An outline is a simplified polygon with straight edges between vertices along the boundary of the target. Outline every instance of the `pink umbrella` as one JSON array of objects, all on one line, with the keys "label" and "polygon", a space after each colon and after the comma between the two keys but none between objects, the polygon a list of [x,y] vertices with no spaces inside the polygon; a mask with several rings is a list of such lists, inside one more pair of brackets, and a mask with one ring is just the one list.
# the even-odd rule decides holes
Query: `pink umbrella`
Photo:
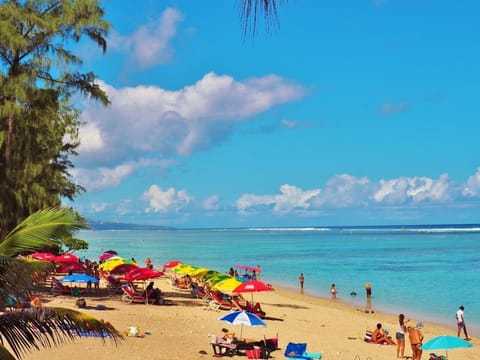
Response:
[{"label": "pink umbrella", "polygon": [[182,261],[178,260],[172,260],[168,262],[163,265],[164,268],[172,268],[178,265],[183,263]]},{"label": "pink umbrella", "polygon": [[79,273],[77,272],[84,273],[86,270],[86,266],[78,262],[69,262],[65,263],[60,263],[56,270],[57,273],[65,273],[74,272]]},{"label": "pink umbrella", "polygon": [[133,269],[126,273],[125,274],[125,280],[129,281],[129,282],[133,281],[137,281],[146,280],[159,277],[163,275],[163,272],[148,268],[140,267],[136,267],[138,268]]},{"label": "pink umbrella", "polygon": [[79,262],[79,258],[74,255],[69,253],[65,253],[56,257],[54,261],[57,263],[75,262]]},{"label": "pink umbrella", "polygon": [[47,253],[43,252],[44,253],[38,252],[31,254],[31,257],[34,259],[44,261],[53,261],[56,257],[56,255],[51,253]]},{"label": "pink umbrella", "polygon": [[112,257],[116,256],[116,254],[110,253],[104,252],[106,253],[104,253],[99,256],[99,260],[101,261],[104,261]]}]

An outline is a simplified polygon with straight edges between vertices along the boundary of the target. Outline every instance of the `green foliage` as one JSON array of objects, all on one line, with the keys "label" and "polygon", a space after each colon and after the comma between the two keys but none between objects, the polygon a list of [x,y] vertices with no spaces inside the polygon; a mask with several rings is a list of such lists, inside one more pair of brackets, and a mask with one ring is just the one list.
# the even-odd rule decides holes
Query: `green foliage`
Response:
[{"label": "green foliage", "polygon": [[73,199],[84,190],[82,186],[73,182],[69,172],[73,165],[71,158],[76,155],[78,144],[79,110],[70,103],[71,96],[77,91],[107,105],[109,101],[106,95],[95,82],[96,76],[90,72],[79,72],[83,60],[74,52],[74,45],[84,38],[88,39],[98,45],[102,51],[106,51],[106,35],[111,25],[103,19],[104,13],[99,0],[5,0],[0,5],[0,238],[31,213],[44,208],[59,205],[62,198]]},{"label": "green foliage", "polygon": [[[3,310],[13,294],[28,299],[32,283],[32,275],[43,268],[46,264],[38,261],[30,262],[13,256],[23,253],[30,253],[49,246],[61,246],[63,239],[74,239],[73,234],[80,229],[87,229],[86,220],[72,210],[67,208],[50,208],[34,213],[13,229],[6,237],[0,240],[0,305]],[[29,309],[12,313],[7,316],[0,316],[0,359],[15,359],[34,349],[62,344],[67,340],[75,340],[72,331],[85,330],[102,331],[110,335],[109,339],[115,343],[122,338],[119,332],[110,325],[96,319],[87,314],[68,309],[43,307]],[[8,343],[13,355],[5,348],[4,343]],[[101,337],[102,342],[106,339]]]}]

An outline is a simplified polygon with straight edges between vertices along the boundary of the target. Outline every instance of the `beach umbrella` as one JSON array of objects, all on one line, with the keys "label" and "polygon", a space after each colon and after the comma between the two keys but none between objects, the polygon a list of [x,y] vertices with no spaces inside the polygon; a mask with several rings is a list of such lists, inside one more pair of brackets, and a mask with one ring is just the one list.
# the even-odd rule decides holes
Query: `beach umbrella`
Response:
[{"label": "beach umbrella", "polygon": [[60,264],[55,269],[57,273],[82,272],[85,272],[87,268],[86,267],[85,265],[78,262],[71,262],[67,263],[58,263]]},{"label": "beach umbrella", "polygon": [[116,257],[115,259],[111,258],[99,265],[99,269],[103,271],[111,271],[117,267],[118,266],[123,264],[127,264],[136,265],[136,264],[133,260],[129,259],[119,258],[121,257]]},{"label": "beach umbrella", "polygon": [[227,292],[234,292],[232,291],[238,287],[238,286],[242,284],[242,282],[241,281],[234,278],[228,278],[226,279],[221,281],[211,286],[211,289],[216,291]]},{"label": "beach umbrella", "polygon": [[203,278],[203,281],[207,283],[212,286],[213,285],[217,283],[231,278],[230,276],[226,274],[219,273],[211,276],[206,276],[208,277]]},{"label": "beach umbrella", "polygon": [[133,264],[124,263],[118,265],[109,271],[111,272],[109,273],[116,274],[124,274],[138,267],[137,265]]},{"label": "beach umbrella", "polygon": [[243,326],[253,327],[260,326],[266,327],[266,323],[259,317],[252,313],[243,310],[241,311],[234,311],[222,316],[218,318],[218,320],[226,322],[233,325],[241,325],[241,330],[240,337],[242,337]]},{"label": "beach umbrella", "polygon": [[69,253],[65,253],[56,257],[53,262],[60,263],[75,262],[79,262],[79,258],[78,257],[74,255]]},{"label": "beach umbrella", "polygon": [[253,293],[255,292],[270,291],[273,289],[271,287],[259,280],[248,280],[248,281],[241,283],[238,287],[233,290],[234,293],[251,293],[252,299],[252,305],[253,303]]},{"label": "beach umbrella", "polygon": [[64,277],[60,279],[60,282],[65,283],[63,282],[78,283],[98,283],[100,280],[96,278],[89,275],[83,274],[73,274]]},{"label": "beach umbrella", "polygon": [[178,260],[172,260],[168,262],[167,261],[164,265],[163,263],[163,268],[172,268],[178,265],[183,263],[182,261]]},{"label": "beach umbrella", "polygon": [[445,350],[448,359],[448,350],[451,349],[468,348],[473,346],[472,344],[465,340],[461,338],[455,336],[447,335],[442,335],[431,339],[422,345],[420,349],[429,351],[434,350]]},{"label": "beach umbrella", "polygon": [[110,253],[108,254],[118,255],[118,253],[114,250],[110,250],[112,249],[105,251],[103,252],[106,253]]},{"label": "beach umbrella", "polygon": [[32,253],[31,256],[34,259],[42,261],[50,261],[48,262],[55,260],[56,256],[55,254],[43,252],[35,252],[37,253]]},{"label": "beach umbrella", "polygon": [[128,282],[146,280],[150,279],[157,278],[163,275],[163,272],[148,268],[140,267],[136,267],[138,268],[133,269],[126,273],[125,274],[125,280],[130,281]]},{"label": "beach umbrella", "polygon": [[107,260],[115,256],[115,254],[109,253],[104,253],[99,256],[99,261],[101,261],[102,262]]}]

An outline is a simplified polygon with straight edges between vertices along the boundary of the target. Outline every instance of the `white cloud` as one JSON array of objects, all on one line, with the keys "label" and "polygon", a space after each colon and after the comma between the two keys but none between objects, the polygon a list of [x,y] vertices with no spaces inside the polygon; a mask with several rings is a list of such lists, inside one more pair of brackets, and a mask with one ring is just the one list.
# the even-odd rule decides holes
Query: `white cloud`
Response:
[{"label": "white cloud", "polygon": [[273,75],[241,81],[234,80],[231,76],[208,73],[196,83],[176,91],[169,91],[153,86],[144,86],[116,88],[104,83],[99,83],[107,93],[112,103],[108,109],[95,103],[88,102],[81,118],[90,125],[81,133],[81,141],[79,163],[111,167],[126,161],[135,162],[139,157],[171,158],[175,156],[186,156],[224,141],[234,130],[234,125],[280,104],[296,100],[305,94],[305,88]]},{"label": "white cloud", "polygon": [[71,173],[78,183],[82,184],[88,191],[94,191],[104,189],[106,189],[117,186],[135,170],[135,166],[131,164],[124,164],[111,168],[82,169],[73,169]]},{"label": "white cloud", "polygon": [[187,194],[186,190],[175,190],[174,188],[170,188],[164,191],[158,185],[153,185],[143,194],[143,198],[149,203],[149,207],[146,210],[147,213],[152,212],[159,213],[157,212],[166,213],[172,211],[177,212],[183,208],[185,208],[189,203],[193,201],[193,198]]},{"label": "white cloud", "polygon": [[402,177],[390,180],[380,180],[380,187],[373,196],[374,200],[378,203],[393,204],[402,204],[408,201],[416,203],[429,200],[436,201],[445,201],[450,199],[449,191],[451,188],[448,175],[442,174],[438,180],[434,180],[426,177],[414,177],[412,178]]},{"label": "white cloud", "polygon": [[262,195],[244,194],[237,200],[236,205],[237,209],[241,212],[246,212],[248,209],[260,206],[273,206],[273,212],[281,214],[288,213],[295,210],[302,209],[308,209],[310,206],[309,201],[319,194],[320,190],[317,189],[304,191],[298,187],[286,184],[285,184],[280,187],[280,194],[274,195]]},{"label": "white cloud", "polygon": [[220,200],[218,196],[216,195],[212,195],[203,201],[203,209],[208,210],[218,210],[220,207]]},{"label": "white cloud", "polygon": [[182,14],[177,10],[172,8],[167,8],[156,21],[138,28],[134,34],[126,36],[113,32],[108,40],[109,46],[109,50],[115,50],[123,52],[132,57],[130,61],[140,67],[145,68],[166,63],[170,61],[173,55],[173,50],[170,45],[177,32],[177,26],[184,18]]},{"label": "white cloud", "polygon": [[473,197],[480,196],[480,167],[479,167],[474,175],[470,176],[467,181],[462,191],[462,195],[468,197]]},{"label": "white cloud", "polygon": [[369,179],[365,177],[359,178],[346,174],[341,175],[337,175],[330,179],[327,183],[324,190],[322,192],[314,201],[315,207],[324,207],[326,206],[335,207],[365,206],[368,202],[374,186]]}]

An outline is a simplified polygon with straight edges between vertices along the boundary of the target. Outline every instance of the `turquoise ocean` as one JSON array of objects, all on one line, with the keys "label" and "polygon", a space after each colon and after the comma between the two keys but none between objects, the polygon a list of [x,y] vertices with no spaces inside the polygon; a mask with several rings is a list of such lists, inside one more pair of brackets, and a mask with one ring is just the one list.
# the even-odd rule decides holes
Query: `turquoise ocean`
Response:
[{"label": "turquoise ocean", "polygon": [[305,277],[305,294],[328,298],[331,283],[335,283],[338,290],[338,300],[350,303],[363,309],[366,305],[365,285],[368,281],[372,286],[372,309],[396,315],[402,313],[411,318],[441,324],[452,328],[452,334],[456,334],[455,313],[460,305],[464,305],[467,328],[472,335],[480,335],[480,225],[446,225],[442,226],[285,228],[121,230],[103,230],[81,231],[78,237],[89,242],[89,249],[76,254],[96,261],[103,251],[114,249],[123,257],[134,258],[141,264],[149,256],[157,269],[169,260],[180,260],[186,263],[225,272],[236,264],[255,266],[261,265],[262,270],[261,277],[262,281],[299,292],[298,277],[302,272]]}]

